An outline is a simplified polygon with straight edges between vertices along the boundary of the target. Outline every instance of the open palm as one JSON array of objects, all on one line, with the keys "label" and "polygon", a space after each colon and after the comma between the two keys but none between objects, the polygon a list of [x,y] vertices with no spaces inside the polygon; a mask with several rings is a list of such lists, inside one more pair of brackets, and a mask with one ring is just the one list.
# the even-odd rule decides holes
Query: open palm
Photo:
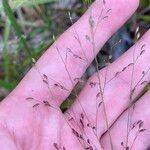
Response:
[{"label": "open palm", "polygon": [[90,78],[81,92],[76,98],[75,103],[63,114],[59,108],[60,104],[68,97],[77,82],[81,81],[81,76],[95,57],[99,50],[110,37],[134,12],[138,5],[138,0],[121,0],[117,2],[115,0],[103,1],[96,0],[80,20],[71,27],[61,36],[57,40],[43,55],[28,73],[14,91],[7,96],[0,106],[0,149],[3,150],[49,150],[80,150],[84,149],[88,150],[113,149],[117,150],[124,149],[129,149],[142,150],[149,147],[150,127],[149,128],[150,118],[150,110],[149,108],[150,92],[148,92],[137,102],[133,104],[147,83],[149,83],[150,77],[149,73],[150,67],[149,63],[150,55],[150,30],[129,50],[115,62],[96,73]]}]

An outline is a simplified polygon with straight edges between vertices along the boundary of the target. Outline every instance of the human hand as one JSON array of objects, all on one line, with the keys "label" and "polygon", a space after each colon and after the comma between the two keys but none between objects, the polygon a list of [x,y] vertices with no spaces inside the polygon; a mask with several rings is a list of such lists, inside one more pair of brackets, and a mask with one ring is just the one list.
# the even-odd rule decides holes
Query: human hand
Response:
[{"label": "human hand", "polygon": [[0,150],[15,150],[19,149],[32,150],[79,150],[83,149],[90,150],[129,149],[142,150],[148,148],[149,144],[150,130],[149,124],[150,120],[149,116],[150,112],[149,108],[150,92],[148,92],[131,107],[131,105],[135,99],[149,81],[150,79],[149,73],[150,45],[150,30],[129,50],[115,62],[96,73],[88,80],[86,85],[78,96],[76,94],[76,102],[63,114],[59,108],[60,104],[67,98],[78,81],[86,69],[95,57],[99,50],[110,37],[134,12],[138,5],[138,0],[121,0],[117,2],[114,0],[103,2],[97,0],[93,4],[80,20],[77,22],[62,35],[57,40],[44,54],[27,74],[16,88],[0,105]]}]

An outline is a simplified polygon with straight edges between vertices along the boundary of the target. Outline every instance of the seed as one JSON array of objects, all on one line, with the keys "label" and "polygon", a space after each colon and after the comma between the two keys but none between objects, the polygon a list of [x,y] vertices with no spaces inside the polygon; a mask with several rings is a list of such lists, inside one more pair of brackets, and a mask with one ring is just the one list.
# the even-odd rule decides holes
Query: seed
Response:
[{"label": "seed", "polygon": [[43,76],[47,81],[48,79],[47,75],[43,74]]},{"label": "seed", "polygon": [[53,147],[54,146],[56,150],[60,149],[59,148],[57,143],[53,143]]},{"label": "seed", "polygon": [[37,104],[33,105],[33,109],[34,108],[40,105],[38,102]]}]

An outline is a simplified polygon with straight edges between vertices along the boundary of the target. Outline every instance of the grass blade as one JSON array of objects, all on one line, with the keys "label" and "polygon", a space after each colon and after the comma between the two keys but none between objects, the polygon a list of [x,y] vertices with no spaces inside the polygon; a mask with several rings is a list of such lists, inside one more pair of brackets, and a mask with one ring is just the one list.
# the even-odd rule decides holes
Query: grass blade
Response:
[{"label": "grass blade", "polygon": [[[9,1],[11,2],[9,3],[13,11],[14,10],[15,10],[21,7],[26,6],[31,6],[47,3],[51,3],[56,1],[58,0],[11,0],[13,1]],[[3,8],[1,2],[0,3],[0,11],[3,11]]]},{"label": "grass blade", "polygon": [[3,50],[4,63],[3,67],[4,65],[4,69],[5,81],[7,81],[8,83],[10,75],[9,72],[10,68],[9,70],[10,65],[9,67],[10,62],[10,58],[8,52],[8,43],[10,32],[11,25],[9,20],[7,19],[4,32],[4,38],[3,43],[4,41]]},{"label": "grass blade", "polygon": [[16,83],[12,83],[2,80],[0,80],[0,87],[2,87],[8,90],[8,91],[12,91],[16,85]]},{"label": "grass blade", "polygon": [[12,25],[12,27],[13,27],[18,38],[22,48],[23,48],[27,56],[28,55],[31,59],[32,57],[32,55],[30,50],[27,45],[23,35],[21,31],[21,29],[18,23],[17,22],[12,10],[9,5],[8,1],[6,0],[1,1],[3,2],[3,4],[4,10],[6,14]]}]

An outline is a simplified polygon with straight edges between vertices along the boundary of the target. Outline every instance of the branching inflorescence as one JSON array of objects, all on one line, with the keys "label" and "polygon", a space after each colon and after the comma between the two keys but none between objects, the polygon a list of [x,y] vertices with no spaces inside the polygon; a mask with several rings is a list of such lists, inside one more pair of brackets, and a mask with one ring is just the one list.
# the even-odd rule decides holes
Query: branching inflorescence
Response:
[{"label": "branching inflorescence", "polygon": [[[97,81],[87,81],[91,89],[98,88],[98,92],[95,96],[96,102],[95,114],[96,114],[95,118],[95,122],[91,122],[83,106],[78,97],[76,88],[74,94],[76,96],[76,100],[80,107],[82,111],[78,120],[75,116],[76,115],[72,107],[71,110],[73,114],[66,112],[66,114],[70,117],[66,117],[66,115],[62,115],[70,128],[72,133],[77,139],[84,149],[89,150],[98,150],[97,146],[94,143],[90,137],[85,129],[90,128],[100,146],[100,141],[98,133],[98,118],[99,110],[102,109],[104,113],[105,121],[109,137],[111,148],[113,150],[113,146],[112,139],[110,131],[110,124],[108,119],[104,96],[105,89],[107,85],[120,75],[127,70],[132,70],[132,73],[130,89],[129,100],[131,104],[134,102],[133,96],[138,87],[142,85],[143,86],[149,82],[143,79],[148,73],[150,69],[146,70],[143,70],[141,78],[137,82],[133,87],[134,73],[135,66],[139,59],[145,54],[146,50],[145,47],[147,46],[144,44],[142,45],[140,51],[135,58],[135,50],[133,53],[133,62],[129,62],[129,64],[123,67],[121,70],[117,71],[111,79],[107,79],[107,75],[109,66],[106,67],[106,71],[104,80],[103,84],[99,74],[98,61],[96,56],[95,35],[97,31],[99,24],[106,19],[109,19],[109,15],[111,14],[111,9],[106,9],[105,4],[106,6],[106,1],[102,1],[102,6],[100,15],[98,17],[97,21],[95,21],[92,15],[92,8],[91,10],[88,22],[90,30],[90,35],[84,35],[86,41],[90,43],[92,47],[92,51],[96,65],[96,73]],[[90,62],[85,54],[87,53],[84,49],[78,33],[75,27],[73,25],[74,31],[74,37],[80,46],[83,56],[80,56],[74,52],[71,48],[68,47],[63,51],[59,49],[56,43],[54,43],[54,48],[57,52],[64,66],[65,70],[73,87],[76,82],[83,82],[82,78],[72,78],[67,65],[70,58],[75,59],[84,63],[88,66]],[[132,119],[133,111],[131,114],[130,107],[128,115],[127,134],[126,141],[122,141],[121,144],[122,148],[127,150],[132,149],[136,139],[137,139],[138,135],[146,130],[144,127],[144,121],[140,120],[132,124],[131,117]],[[63,85],[45,74],[42,74],[34,63],[34,67],[40,75],[41,79],[48,89],[49,93],[56,101],[57,107],[59,104],[56,99],[54,94],[52,91],[53,88],[56,87],[66,92],[71,92]],[[41,105],[61,112],[61,110],[54,106],[47,100],[38,100],[32,97],[27,97],[26,100],[33,102],[33,108],[41,107]],[[131,147],[128,146],[128,142],[129,136],[131,131],[136,129],[137,131]],[[53,147],[57,150],[67,150],[67,148],[56,143],[53,143]],[[73,20],[69,12],[69,17],[72,24],[73,24]],[[63,56],[62,52],[64,52]]]}]

